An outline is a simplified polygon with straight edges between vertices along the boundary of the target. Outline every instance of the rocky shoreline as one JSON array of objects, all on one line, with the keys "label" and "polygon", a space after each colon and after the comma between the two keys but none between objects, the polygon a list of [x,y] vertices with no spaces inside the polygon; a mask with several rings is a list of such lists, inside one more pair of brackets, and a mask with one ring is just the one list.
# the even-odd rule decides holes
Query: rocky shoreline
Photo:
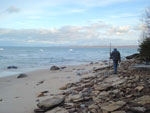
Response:
[{"label": "rocky shoreline", "polygon": [[93,76],[82,78],[79,82],[73,83],[69,83],[59,89],[63,91],[61,92],[63,93],[52,96],[51,95],[48,99],[38,102],[37,105],[39,107],[34,110],[35,113],[150,113],[150,71],[146,70],[141,70],[139,71],[130,67],[134,65],[140,63],[140,61],[136,59],[132,58],[134,59],[127,60],[121,63],[120,67],[119,68],[119,73],[116,75],[113,74],[113,70],[112,67],[108,68],[108,67],[101,69],[93,69],[92,74],[93,72]]}]

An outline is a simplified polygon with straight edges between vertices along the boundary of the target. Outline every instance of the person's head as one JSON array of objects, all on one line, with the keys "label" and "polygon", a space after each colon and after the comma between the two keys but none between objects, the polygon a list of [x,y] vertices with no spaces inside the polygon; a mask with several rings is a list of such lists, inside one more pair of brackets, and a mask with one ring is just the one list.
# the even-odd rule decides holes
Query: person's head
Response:
[{"label": "person's head", "polygon": [[117,51],[116,47],[115,49],[114,47],[114,51]]}]

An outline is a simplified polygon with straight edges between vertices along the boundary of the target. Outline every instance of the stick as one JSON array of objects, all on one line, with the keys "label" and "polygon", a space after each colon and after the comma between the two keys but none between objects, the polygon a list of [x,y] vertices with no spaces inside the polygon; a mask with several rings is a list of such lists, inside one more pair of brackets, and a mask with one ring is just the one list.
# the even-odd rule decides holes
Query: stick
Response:
[{"label": "stick", "polygon": [[[110,44],[110,56],[111,58],[111,42]],[[110,60],[111,60],[109,57],[109,68],[110,66]]]}]

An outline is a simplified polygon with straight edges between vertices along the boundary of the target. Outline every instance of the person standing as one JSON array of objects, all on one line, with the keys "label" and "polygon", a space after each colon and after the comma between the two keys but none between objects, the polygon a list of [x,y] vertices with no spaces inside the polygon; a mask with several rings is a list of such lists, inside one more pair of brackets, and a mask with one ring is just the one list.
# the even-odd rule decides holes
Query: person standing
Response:
[{"label": "person standing", "polygon": [[117,74],[117,70],[118,62],[121,62],[121,58],[120,53],[115,47],[113,51],[114,52],[112,52],[110,57],[113,61],[114,73],[115,74]]}]

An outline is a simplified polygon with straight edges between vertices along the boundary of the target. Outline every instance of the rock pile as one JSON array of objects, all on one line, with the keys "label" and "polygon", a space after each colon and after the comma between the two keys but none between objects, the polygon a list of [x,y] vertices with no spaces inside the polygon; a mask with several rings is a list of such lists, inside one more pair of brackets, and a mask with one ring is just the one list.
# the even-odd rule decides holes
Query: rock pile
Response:
[{"label": "rock pile", "polygon": [[[42,105],[41,104],[37,104],[41,111],[40,113],[46,112],[47,113],[150,113],[150,72],[144,71],[139,72],[129,69],[131,65],[136,63],[136,61],[134,60],[129,60],[122,63],[120,68],[119,71],[118,75],[114,75],[110,72],[108,73],[106,72],[111,71],[108,68],[94,72],[93,76],[81,79],[79,82],[74,83],[70,83],[60,89],[64,91],[61,95],[65,96],[64,97],[64,101],[62,98],[61,103],[62,104],[58,104],[59,106],[47,112],[46,111],[50,108],[46,109],[38,105]],[[40,112],[34,111],[38,113]]]}]

